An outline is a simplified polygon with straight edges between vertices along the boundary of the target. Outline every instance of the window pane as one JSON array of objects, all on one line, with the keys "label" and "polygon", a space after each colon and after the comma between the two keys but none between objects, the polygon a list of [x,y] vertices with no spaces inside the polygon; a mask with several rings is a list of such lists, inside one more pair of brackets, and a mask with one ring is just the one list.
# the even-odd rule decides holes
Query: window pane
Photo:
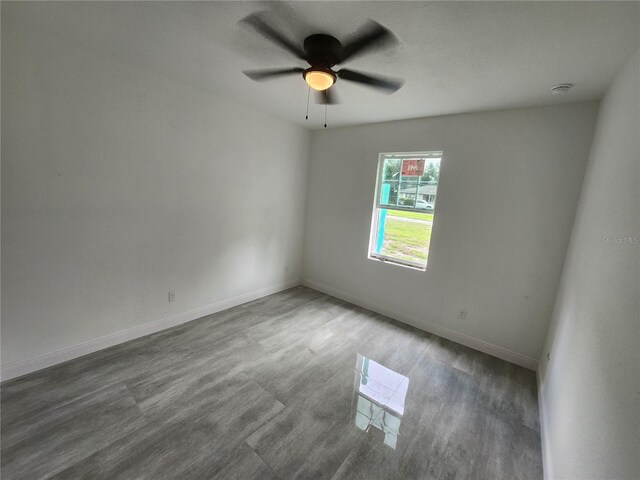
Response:
[{"label": "window pane", "polygon": [[377,244],[375,253],[388,257],[407,261],[419,264],[426,264],[429,249],[433,220],[433,213],[412,212],[387,209],[379,209]]},{"label": "window pane", "polygon": [[386,181],[394,180],[398,181],[398,176],[400,172],[401,162],[401,158],[385,158],[383,168],[383,180]]},{"label": "window pane", "polygon": [[434,210],[438,184],[441,158],[432,154],[421,157],[391,157],[383,157],[382,177],[378,187],[378,205],[397,206],[430,212]]},{"label": "window pane", "polygon": [[436,197],[439,179],[441,158],[427,158],[425,164],[424,174],[419,178],[418,197],[416,208],[421,210],[432,211],[435,209]]},{"label": "window pane", "polygon": [[385,158],[383,162],[382,180],[378,194],[379,201],[381,205],[397,205],[398,193],[398,187],[401,164],[401,159],[397,158]]},{"label": "window pane", "polygon": [[394,181],[384,181],[381,186],[380,197],[380,205],[396,206],[398,197],[398,180]]},{"label": "window pane", "polygon": [[415,207],[418,191],[418,185],[419,177],[402,177],[402,181],[400,182],[399,197],[398,205],[405,207]]}]

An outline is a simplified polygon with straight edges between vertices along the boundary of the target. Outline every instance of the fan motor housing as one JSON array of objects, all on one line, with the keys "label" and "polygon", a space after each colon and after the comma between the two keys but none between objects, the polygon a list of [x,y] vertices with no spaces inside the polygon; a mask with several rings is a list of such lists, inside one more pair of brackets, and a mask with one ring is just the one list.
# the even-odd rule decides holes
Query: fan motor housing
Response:
[{"label": "fan motor housing", "polygon": [[315,34],[305,38],[303,47],[307,57],[307,61],[313,66],[328,69],[338,63],[341,57],[342,49],[341,43],[335,38],[329,35],[321,34]]}]

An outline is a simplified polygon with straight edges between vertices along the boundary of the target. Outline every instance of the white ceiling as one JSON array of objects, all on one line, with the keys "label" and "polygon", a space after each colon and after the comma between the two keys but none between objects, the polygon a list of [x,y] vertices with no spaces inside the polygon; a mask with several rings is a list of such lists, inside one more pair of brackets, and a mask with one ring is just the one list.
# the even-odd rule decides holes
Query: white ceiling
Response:
[{"label": "white ceiling", "polygon": [[[311,103],[310,120],[305,122],[307,89],[302,77],[294,76],[263,83],[251,82],[240,70],[303,65],[255,33],[238,25],[239,19],[257,10],[270,10],[283,29],[301,41],[308,34],[322,32],[344,39],[371,17],[394,32],[401,42],[398,47],[364,56],[346,64],[350,68],[406,79],[403,88],[391,96],[340,80],[335,86],[342,103],[328,108],[329,127],[466,112],[548,104],[600,98],[612,79],[640,44],[640,2],[332,2],[314,1],[283,3],[253,2],[84,2],[80,3],[32,2],[2,5],[3,20],[19,19],[30,25],[84,44],[108,54],[252,106],[308,128],[322,128],[325,107]],[[549,90],[555,83],[572,82],[576,86],[565,96],[552,96]]]}]

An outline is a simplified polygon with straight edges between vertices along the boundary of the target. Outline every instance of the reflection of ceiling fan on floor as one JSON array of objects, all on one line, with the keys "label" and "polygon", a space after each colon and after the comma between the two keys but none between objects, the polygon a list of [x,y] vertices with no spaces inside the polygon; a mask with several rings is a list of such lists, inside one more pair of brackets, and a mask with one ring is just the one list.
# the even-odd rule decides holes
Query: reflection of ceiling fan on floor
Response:
[{"label": "reflection of ceiling fan on floor", "polygon": [[402,86],[403,80],[387,78],[347,69],[333,70],[334,66],[345,62],[377,48],[391,45],[397,42],[396,37],[386,28],[374,21],[370,21],[353,36],[343,44],[333,36],[322,34],[314,34],[305,38],[302,46],[298,45],[266,22],[265,12],[257,12],[246,17],[240,22],[250,26],[266,38],[311,66],[307,68],[297,67],[243,71],[249,78],[259,81],[300,73],[310,87],[319,92],[320,104],[335,104],[337,100],[332,87],[338,79],[358,83],[393,93]]}]

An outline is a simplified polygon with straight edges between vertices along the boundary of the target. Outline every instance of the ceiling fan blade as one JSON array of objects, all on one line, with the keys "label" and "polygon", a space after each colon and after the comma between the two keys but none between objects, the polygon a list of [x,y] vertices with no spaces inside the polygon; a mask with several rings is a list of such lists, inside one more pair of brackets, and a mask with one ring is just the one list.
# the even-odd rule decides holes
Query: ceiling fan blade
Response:
[{"label": "ceiling fan blade", "polygon": [[316,103],[324,105],[325,104],[331,105],[340,103],[335,91],[335,85],[326,90],[322,91],[315,91],[316,99]]},{"label": "ceiling fan blade", "polygon": [[403,85],[404,81],[399,79],[394,79],[371,75],[347,69],[342,69],[336,72],[338,78],[363,84],[380,89],[387,90],[390,94],[396,91]]},{"label": "ceiling fan blade", "polygon": [[258,81],[268,80],[274,78],[294,74],[298,74],[304,72],[304,68],[294,67],[293,68],[271,69],[249,70],[242,72],[247,76],[253,80]]},{"label": "ceiling fan blade", "polygon": [[341,59],[339,63],[342,63],[352,58],[363,54],[372,49],[385,47],[393,45],[397,43],[397,39],[393,33],[383,26],[372,20],[371,20],[361,28],[352,38],[347,40],[343,46]]},{"label": "ceiling fan blade", "polygon": [[301,47],[297,45],[283,34],[268,24],[263,17],[264,17],[264,12],[255,12],[242,19],[240,22],[248,25],[255,29],[260,34],[269,40],[278,45],[300,59],[306,60],[304,52]]},{"label": "ceiling fan blade", "polygon": [[306,18],[302,16],[298,9],[294,9],[291,5],[282,1],[278,1],[274,2],[269,2],[269,11],[273,13],[276,17],[286,24],[294,38],[303,39],[312,34],[321,31],[320,28],[309,23]]}]

